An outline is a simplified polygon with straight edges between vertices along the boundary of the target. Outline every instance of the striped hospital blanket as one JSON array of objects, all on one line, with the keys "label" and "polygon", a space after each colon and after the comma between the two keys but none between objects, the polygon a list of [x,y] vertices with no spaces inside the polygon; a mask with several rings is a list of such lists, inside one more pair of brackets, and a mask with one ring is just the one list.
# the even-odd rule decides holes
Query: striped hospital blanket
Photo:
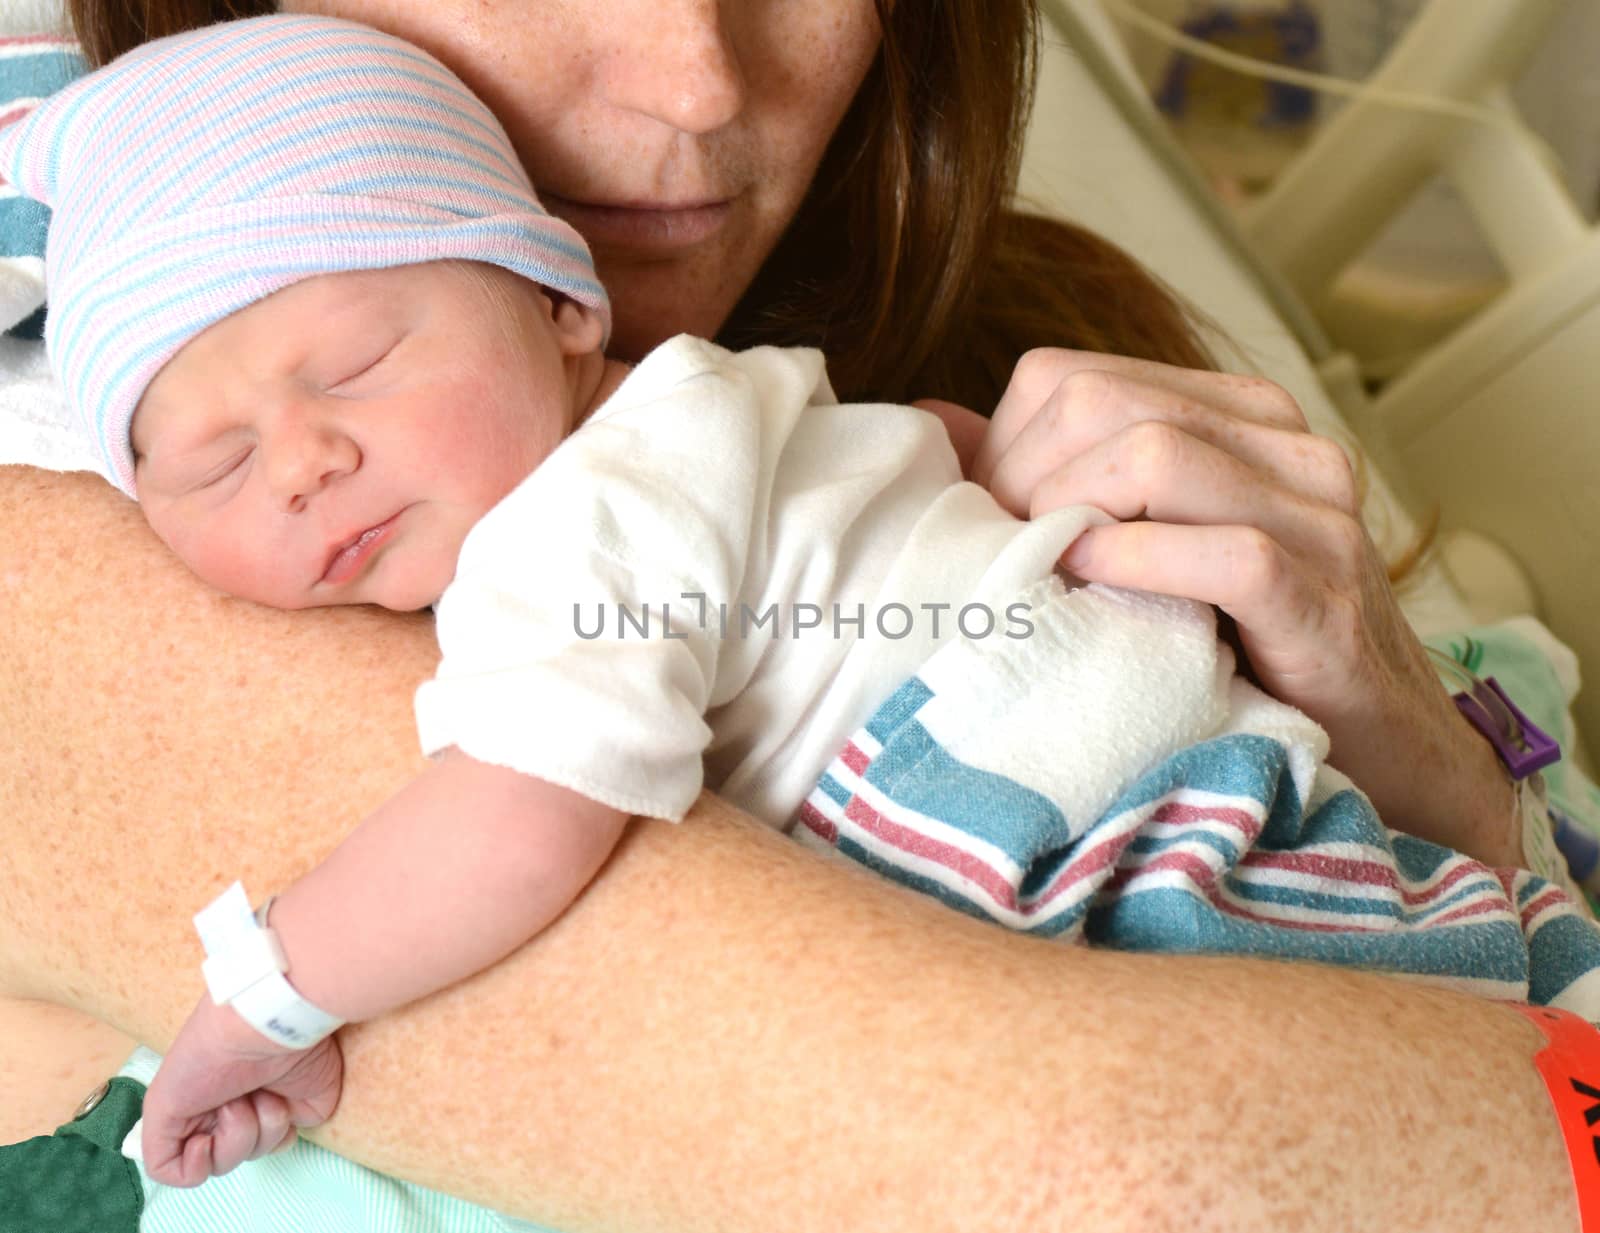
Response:
[{"label": "striped hospital blanket", "polygon": [[[1310,723],[1282,722],[1285,707],[1250,716],[1252,687],[1232,681],[1230,714],[1215,734],[1131,766],[1115,795],[1089,806],[1067,798],[1080,738],[1068,725],[1007,722],[1035,686],[1010,663],[985,676],[989,651],[947,646],[887,700],[839,753],[799,811],[792,832],[809,845],[831,849],[962,911],[1041,935],[1129,950],[1266,956],[1349,965],[1396,973],[1500,999],[1557,1005],[1600,1021],[1600,929],[1555,886],[1525,871],[1491,869],[1467,857],[1385,827],[1362,792],[1321,760]],[[1134,671],[1108,709],[1140,710],[1139,693],[1155,713],[1173,705],[1164,683],[1184,648],[1157,644],[1149,672]],[[1045,653],[1096,659],[1096,621],[1078,622],[1079,646],[1056,644]],[[1092,687],[1063,692],[1047,681],[1057,707],[1097,707]],[[1092,607],[1096,597],[1078,592],[1073,602]],[[1106,624],[1125,619],[1108,609]]]},{"label": "striped hospital blanket", "polygon": [[[19,195],[11,186],[0,181],[0,332],[13,331],[24,337],[41,337],[44,290],[43,260],[50,213],[43,205]],[[73,39],[51,34],[0,36],[0,129],[21,118],[43,98],[62,88],[85,71],[84,61]]]}]

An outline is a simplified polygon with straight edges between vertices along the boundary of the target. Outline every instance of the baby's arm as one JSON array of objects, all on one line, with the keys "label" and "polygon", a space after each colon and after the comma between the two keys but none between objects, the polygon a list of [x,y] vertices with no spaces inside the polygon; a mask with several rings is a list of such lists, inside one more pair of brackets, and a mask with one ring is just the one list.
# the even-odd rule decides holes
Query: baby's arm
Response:
[{"label": "baby's arm", "polygon": [[350,1022],[376,1017],[494,964],[554,920],[576,897],[613,849],[626,817],[623,813],[541,779],[477,761],[452,749],[371,815],[329,857],[279,896],[270,916],[290,962],[290,981],[307,1000]]},{"label": "baby's arm", "polygon": [[[549,924],[572,902],[611,852],[627,815],[543,780],[474,760],[453,749],[366,819],[329,857],[276,898],[270,920],[289,962],[288,977],[299,995],[342,1020],[372,1019],[491,966]],[[303,1052],[292,1052],[254,1031],[233,1010],[204,997],[184,1026],[151,1086],[144,1107],[143,1155],[151,1177],[171,1185],[193,1185],[290,1141],[293,1127],[326,1121],[337,1102],[343,1067],[333,1038]]]}]

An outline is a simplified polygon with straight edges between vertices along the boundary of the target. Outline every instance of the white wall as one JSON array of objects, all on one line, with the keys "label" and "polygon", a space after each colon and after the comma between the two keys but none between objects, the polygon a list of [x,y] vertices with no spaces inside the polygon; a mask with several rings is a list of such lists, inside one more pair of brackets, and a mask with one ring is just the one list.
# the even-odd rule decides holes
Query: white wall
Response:
[{"label": "white wall", "polygon": [[0,0],[0,35],[57,32],[66,29],[66,21],[61,0]]}]

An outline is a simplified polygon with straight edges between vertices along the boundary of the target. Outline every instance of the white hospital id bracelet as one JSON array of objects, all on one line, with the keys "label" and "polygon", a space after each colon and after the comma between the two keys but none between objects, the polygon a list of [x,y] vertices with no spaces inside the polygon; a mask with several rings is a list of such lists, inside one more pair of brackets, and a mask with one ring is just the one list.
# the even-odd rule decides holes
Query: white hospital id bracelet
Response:
[{"label": "white hospital id bracelet", "polygon": [[310,1048],[342,1026],[342,1021],[301,998],[284,976],[289,967],[276,933],[256,919],[241,883],[237,881],[193,918],[207,957],[201,968],[214,1003],[231,1006],[258,1033],[294,1051]]}]

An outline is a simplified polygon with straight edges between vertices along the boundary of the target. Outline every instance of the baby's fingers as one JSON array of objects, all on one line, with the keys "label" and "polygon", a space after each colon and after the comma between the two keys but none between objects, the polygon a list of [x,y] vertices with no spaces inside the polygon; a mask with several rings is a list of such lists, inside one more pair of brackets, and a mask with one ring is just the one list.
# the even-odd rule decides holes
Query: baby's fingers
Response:
[{"label": "baby's fingers", "polygon": [[[209,1174],[215,1176],[226,1174],[242,1163],[264,1153],[260,1148],[263,1128],[253,1098],[259,1092],[229,1101],[217,1111],[209,1145]],[[185,1159],[187,1166],[189,1153],[186,1148]]]},{"label": "baby's fingers", "polygon": [[200,1185],[213,1174],[212,1157],[213,1140],[210,1133],[197,1131],[175,1138],[151,1130],[151,1124],[147,1118],[142,1138],[141,1154],[145,1171],[152,1181],[174,1188],[187,1188]]},{"label": "baby's fingers", "polygon": [[249,1095],[259,1126],[256,1149],[249,1159],[256,1159],[292,1145],[297,1136],[288,1101],[276,1093],[264,1090],[257,1090]]},{"label": "baby's fingers", "polygon": [[140,1151],[146,1173],[154,1181],[167,1186],[179,1187],[192,1186],[204,1179],[205,1173],[189,1181],[186,1165],[188,1145],[203,1136],[176,1138],[156,1131],[147,1116],[143,1123]]},{"label": "baby's fingers", "polygon": [[166,1186],[185,1187],[197,1185],[209,1175],[209,1135],[198,1133],[196,1129],[203,1119],[173,1117],[169,1104],[163,1100],[164,1092],[159,1084],[151,1088],[145,1099],[140,1127],[140,1155],[146,1172],[152,1180]]}]

